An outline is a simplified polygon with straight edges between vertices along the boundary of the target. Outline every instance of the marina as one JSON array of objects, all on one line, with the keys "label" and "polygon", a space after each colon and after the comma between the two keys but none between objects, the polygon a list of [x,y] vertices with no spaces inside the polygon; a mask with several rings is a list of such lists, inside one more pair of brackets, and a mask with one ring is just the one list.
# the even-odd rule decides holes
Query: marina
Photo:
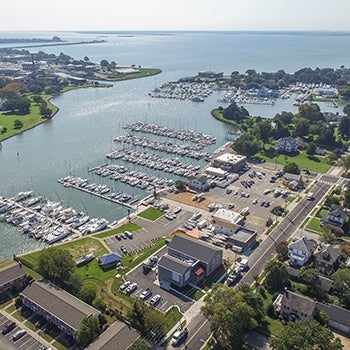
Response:
[{"label": "marina", "polygon": [[137,206],[133,205],[139,201],[139,197],[133,197],[120,191],[108,193],[110,190],[106,185],[96,184],[87,179],[76,176],[68,176],[61,179],[58,179],[57,182],[64,185],[66,187],[70,187],[87,193],[120,205],[127,207],[129,209],[136,210]]},{"label": "marina", "polygon": [[0,221],[13,226],[29,237],[34,238],[50,245],[62,240],[70,236],[72,238],[100,231],[107,227],[108,221],[103,218],[94,218],[90,219],[84,212],[78,212],[74,209],[70,207],[64,208],[61,202],[44,199],[40,196],[32,197],[33,191],[20,192],[11,198],[0,197]]}]

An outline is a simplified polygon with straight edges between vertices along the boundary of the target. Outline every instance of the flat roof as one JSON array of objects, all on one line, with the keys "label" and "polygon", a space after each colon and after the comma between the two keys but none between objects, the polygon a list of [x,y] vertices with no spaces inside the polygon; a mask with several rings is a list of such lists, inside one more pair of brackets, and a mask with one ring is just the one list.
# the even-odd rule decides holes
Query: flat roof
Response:
[{"label": "flat roof", "polygon": [[24,270],[25,269],[22,269],[21,265],[17,263],[15,263],[4,267],[0,269],[0,286],[1,286],[14,280],[23,276],[23,278],[26,274]]},{"label": "flat roof", "polygon": [[225,221],[231,224],[236,224],[245,218],[239,213],[231,210],[223,209],[225,208],[221,208],[217,210],[213,216],[214,220],[220,220]]},{"label": "flat roof", "polygon": [[230,238],[243,243],[247,243],[255,234],[256,232],[252,230],[247,229],[242,227],[239,227],[233,234],[229,236],[229,240]]},{"label": "flat roof", "polygon": [[39,306],[53,316],[74,329],[78,330],[84,317],[91,315],[99,315],[101,312],[67,292],[56,286],[47,282],[39,281],[35,281],[26,287],[20,295],[25,297],[35,304]]},{"label": "flat roof", "polygon": [[228,173],[220,168],[212,167],[210,166],[208,167],[204,170],[208,173],[220,176],[224,176]]},{"label": "flat roof", "polygon": [[235,164],[243,160],[246,160],[246,156],[229,153],[225,153],[214,159],[216,160],[224,163]]}]

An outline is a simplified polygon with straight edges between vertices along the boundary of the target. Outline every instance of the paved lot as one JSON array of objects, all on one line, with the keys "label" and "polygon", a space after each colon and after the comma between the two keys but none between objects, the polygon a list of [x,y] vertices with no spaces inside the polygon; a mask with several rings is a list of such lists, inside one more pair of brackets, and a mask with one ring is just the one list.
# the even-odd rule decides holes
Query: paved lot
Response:
[{"label": "paved lot", "polygon": [[142,229],[133,232],[133,239],[128,239],[130,238],[118,240],[112,236],[105,239],[106,243],[112,251],[115,251],[121,254],[122,253],[120,249],[122,245],[126,247],[129,253],[138,250],[144,249],[153,245],[152,240],[160,237],[167,236],[173,232],[185,221],[192,216],[193,212],[183,210],[177,215],[176,219],[170,221],[164,217],[162,217],[155,221],[150,221],[141,217],[137,217],[132,221],[142,227]]},{"label": "paved lot", "polygon": [[[132,271],[125,276],[125,280],[129,280],[138,284],[138,289],[131,296],[138,298],[145,289],[149,288],[152,292],[152,296],[144,302],[149,303],[149,301],[153,295],[157,294],[161,295],[161,299],[159,303],[156,308],[163,312],[164,312],[172,306],[175,305],[179,306],[182,312],[185,312],[193,303],[193,301],[183,296],[179,293],[164,290],[159,287],[158,282],[156,269],[154,269],[148,273],[144,274],[142,265]],[[166,253],[166,246],[156,255],[160,257]]]},{"label": "paved lot", "polygon": [[[3,350],[12,350],[16,349],[29,350],[37,350],[41,344],[40,342],[35,339],[30,335],[28,333],[25,335],[20,339],[15,342],[12,339],[13,334],[19,330],[21,328],[17,326],[17,327],[7,334],[5,335],[0,334],[0,349]],[[8,321],[9,321],[4,315],[0,313],[0,328],[1,330],[6,323]],[[16,321],[17,325],[20,323]]]}]

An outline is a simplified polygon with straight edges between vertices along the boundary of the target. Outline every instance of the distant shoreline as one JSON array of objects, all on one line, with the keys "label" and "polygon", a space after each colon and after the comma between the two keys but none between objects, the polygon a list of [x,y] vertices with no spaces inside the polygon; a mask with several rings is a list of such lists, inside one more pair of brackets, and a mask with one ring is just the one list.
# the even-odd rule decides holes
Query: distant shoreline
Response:
[{"label": "distant shoreline", "polygon": [[63,46],[79,45],[88,44],[97,44],[107,42],[104,40],[94,40],[90,41],[72,42],[65,42],[49,43],[45,43],[33,45],[25,45],[8,47],[4,47],[0,48],[1,49],[23,49],[27,48],[44,47]]}]

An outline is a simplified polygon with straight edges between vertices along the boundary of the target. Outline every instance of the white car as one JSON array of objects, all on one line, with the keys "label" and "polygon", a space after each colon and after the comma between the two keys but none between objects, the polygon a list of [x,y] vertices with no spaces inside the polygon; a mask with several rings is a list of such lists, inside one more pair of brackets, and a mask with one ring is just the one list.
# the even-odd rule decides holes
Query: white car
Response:
[{"label": "white car", "polygon": [[174,334],[172,340],[171,339],[171,344],[172,346],[176,346],[180,344],[183,339],[188,335],[188,330],[189,329],[180,327]]},{"label": "white car", "polygon": [[155,306],[160,302],[161,296],[158,294],[157,294],[153,296],[150,301],[150,305]]},{"label": "white car", "polygon": [[142,292],[140,296],[141,301],[142,300],[145,300],[149,298],[151,296],[152,292],[148,287],[147,289]]},{"label": "white car", "polygon": [[252,202],[252,204],[257,204],[258,200],[256,197]]}]

